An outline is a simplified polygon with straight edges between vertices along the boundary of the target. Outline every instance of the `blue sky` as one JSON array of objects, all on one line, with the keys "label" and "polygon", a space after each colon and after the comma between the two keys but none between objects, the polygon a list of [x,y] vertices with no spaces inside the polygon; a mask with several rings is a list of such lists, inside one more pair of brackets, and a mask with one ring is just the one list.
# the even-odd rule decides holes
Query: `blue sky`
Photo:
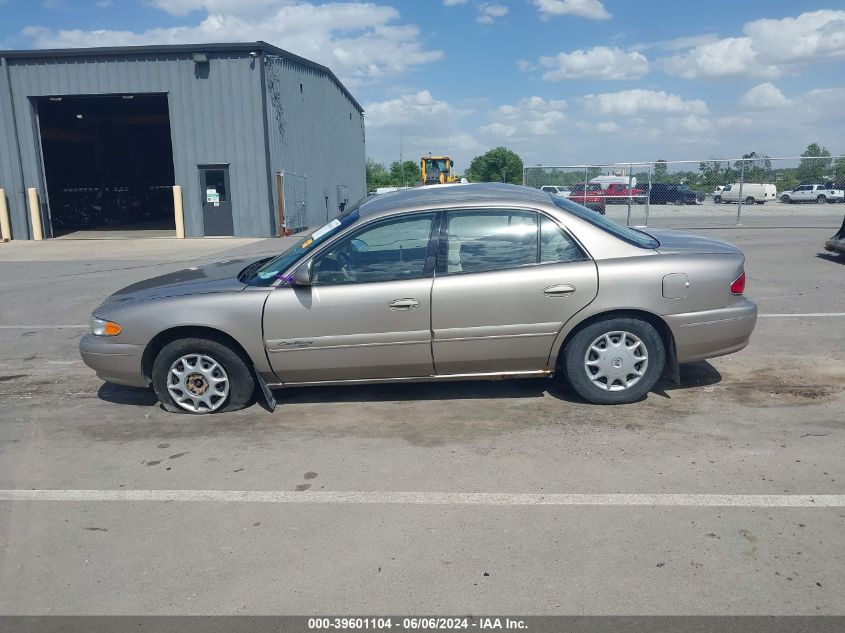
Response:
[{"label": "blue sky", "polygon": [[845,2],[758,0],[731,1],[593,0],[375,0],[369,3],[265,0],[0,0],[0,47],[9,48],[264,40],[332,67],[367,110],[367,154],[386,163],[397,158],[401,133],[407,158],[428,152],[452,154],[465,167],[472,156],[501,143],[518,151],[528,164],[543,164],[731,157],[751,151],[773,155],[798,155],[809,142],[819,142],[838,154],[845,151]]}]

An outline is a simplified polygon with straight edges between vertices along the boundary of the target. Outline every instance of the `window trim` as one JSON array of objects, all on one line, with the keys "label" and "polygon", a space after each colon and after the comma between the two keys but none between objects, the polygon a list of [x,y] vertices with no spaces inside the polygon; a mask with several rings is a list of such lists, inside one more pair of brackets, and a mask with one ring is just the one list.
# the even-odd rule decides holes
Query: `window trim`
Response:
[{"label": "window trim", "polygon": [[[483,274],[545,266],[564,265],[586,261],[592,261],[592,257],[576,237],[554,217],[539,209],[526,207],[484,207],[447,208],[442,210],[438,243],[435,276],[452,276],[474,274]],[[486,211],[499,212],[514,212],[533,213],[536,221],[536,247],[535,262],[521,265],[475,272],[448,272],[448,245],[449,234],[448,229],[450,213],[475,212],[482,213]],[[543,218],[549,220],[568,237],[581,254],[581,259],[564,262],[541,262],[541,224]]]},{"label": "window trim", "polygon": [[[406,213],[402,213],[378,217],[373,219],[336,236],[309,257],[315,262],[331,248],[345,239],[353,239],[362,232],[392,221],[409,221],[418,216],[433,215],[422,275],[409,278],[375,281],[351,281],[335,283],[327,283],[311,282],[314,287],[344,286],[407,281],[430,278],[434,276],[437,248],[443,214],[442,210],[430,209]],[[298,261],[293,270],[310,258]]]}]

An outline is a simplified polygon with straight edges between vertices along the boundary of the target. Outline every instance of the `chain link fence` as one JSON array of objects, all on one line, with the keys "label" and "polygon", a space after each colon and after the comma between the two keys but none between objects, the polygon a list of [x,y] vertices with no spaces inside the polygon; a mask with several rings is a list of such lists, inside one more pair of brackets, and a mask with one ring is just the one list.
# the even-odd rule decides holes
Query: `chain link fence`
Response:
[{"label": "chain link fence", "polygon": [[738,159],[719,159],[546,166],[526,166],[523,171],[523,184],[565,197],[629,226],[647,226],[651,223],[710,224],[820,223],[825,225],[845,213],[845,206],[834,205],[845,201],[845,156],[814,156],[775,158],[751,154]]}]

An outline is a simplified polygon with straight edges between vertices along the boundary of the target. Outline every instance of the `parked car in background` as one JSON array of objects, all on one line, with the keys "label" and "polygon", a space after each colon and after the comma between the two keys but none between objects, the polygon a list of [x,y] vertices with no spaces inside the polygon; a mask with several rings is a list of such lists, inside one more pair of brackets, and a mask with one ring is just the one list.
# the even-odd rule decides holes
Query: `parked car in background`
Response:
[{"label": "parked car in background", "polygon": [[718,204],[722,202],[739,202],[741,198],[743,202],[747,204],[763,204],[768,201],[773,201],[777,199],[777,192],[775,184],[743,183],[732,183],[724,187],[720,193],[714,196],[714,202]]},{"label": "parked car in background", "polygon": [[625,204],[630,199],[632,203],[641,204],[645,202],[645,190],[638,188],[629,188],[627,184],[611,183],[606,186],[602,193],[605,197],[606,204]]},{"label": "parked car in background", "polygon": [[605,214],[605,210],[606,201],[603,188],[600,184],[582,183],[572,187],[569,199],[603,215]]},{"label": "parked car in background", "polygon": [[843,219],[842,225],[838,232],[831,237],[825,244],[825,249],[831,252],[837,253],[845,257],[845,219]]},{"label": "parked car in background", "polygon": [[564,376],[578,395],[595,404],[623,404],[643,398],[664,374],[677,376],[679,364],[732,353],[746,347],[756,323],[757,306],[745,296],[744,254],[733,245],[709,237],[666,230],[636,230],[607,220],[568,200],[527,187],[488,183],[419,188],[366,198],[274,257],[227,261],[149,279],[118,291],[93,311],[90,331],[80,341],[81,358],[105,381],[154,389],[163,407],[172,412],[203,414],[240,409],[271,388],[350,384]]},{"label": "parked car in background", "polygon": [[564,186],[545,185],[540,188],[543,191],[554,195],[558,195],[565,198],[569,197],[571,193],[570,189]]},{"label": "parked car in background", "polygon": [[650,204],[697,204],[699,195],[684,184],[673,184],[651,183],[648,193]]},{"label": "parked car in background", "polygon": [[811,202],[825,204],[823,203],[841,202],[845,201],[845,190],[840,185],[830,182],[825,184],[803,184],[793,189],[782,192],[780,198],[781,202],[786,203],[796,203]]}]

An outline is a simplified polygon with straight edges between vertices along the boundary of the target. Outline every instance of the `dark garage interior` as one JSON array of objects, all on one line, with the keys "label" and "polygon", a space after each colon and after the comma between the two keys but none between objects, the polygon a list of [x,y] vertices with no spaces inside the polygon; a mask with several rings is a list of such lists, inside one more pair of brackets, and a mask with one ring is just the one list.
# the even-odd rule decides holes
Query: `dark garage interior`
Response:
[{"label": "dark garage interior", "polygon": [[37,105],[43,158],[53,237],[80,231],[100,231],[147,230],[156,235],[163,231],[175,231],[172,192],[174,181],[173,157],[167,99],[166,95],[101,95],[95,96],[52,97],[37,99]]}]

